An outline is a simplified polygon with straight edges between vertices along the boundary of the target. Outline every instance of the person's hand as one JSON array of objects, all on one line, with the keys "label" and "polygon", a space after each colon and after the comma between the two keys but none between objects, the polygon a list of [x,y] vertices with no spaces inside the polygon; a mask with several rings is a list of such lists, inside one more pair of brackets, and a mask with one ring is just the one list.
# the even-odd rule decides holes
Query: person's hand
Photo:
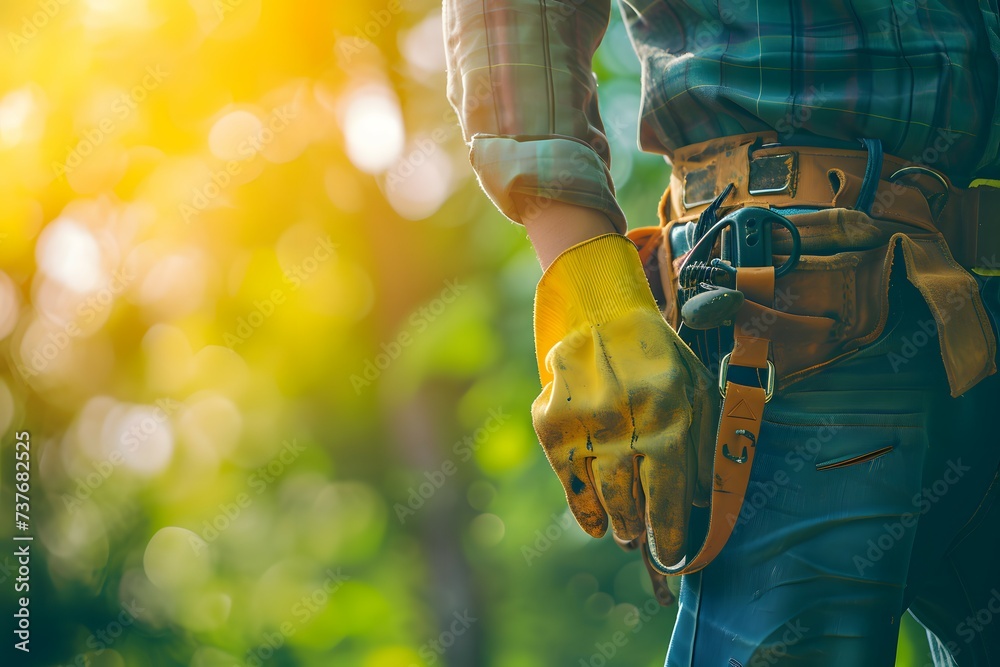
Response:
[{"label": "person's hand", "polygon": [[536,292],[534,319],[536,354],[543,389],[532,405],[533,426],[550,463],[563,484],[569,506],[582,528],[595,538],[605,534],[609,515],[616,538],[629,542],[649,531],[660,561],[671,566],[685,559],[688,521],[692,503],[707,503],[711,490],[713,453],[718,410],[718,392],[708,371],[659,314],[633,243],[619,234],[606,234],[573,246],[558,256],[543,274]]}]

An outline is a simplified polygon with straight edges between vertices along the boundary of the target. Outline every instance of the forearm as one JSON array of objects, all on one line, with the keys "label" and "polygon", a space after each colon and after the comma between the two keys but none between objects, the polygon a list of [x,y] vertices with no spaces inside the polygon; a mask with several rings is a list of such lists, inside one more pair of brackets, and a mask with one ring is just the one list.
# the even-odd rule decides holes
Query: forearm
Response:
[{"label": "forearm", "polygon": [[604,234],[616,232],[615,226],[607,216],[592,208],[581,207],[543,198],[521,196],[514,199],[522,214],[521,218],[530,241],[534,248],[543,269],[547,268],[557,256],[567,249],[579,243]]}]

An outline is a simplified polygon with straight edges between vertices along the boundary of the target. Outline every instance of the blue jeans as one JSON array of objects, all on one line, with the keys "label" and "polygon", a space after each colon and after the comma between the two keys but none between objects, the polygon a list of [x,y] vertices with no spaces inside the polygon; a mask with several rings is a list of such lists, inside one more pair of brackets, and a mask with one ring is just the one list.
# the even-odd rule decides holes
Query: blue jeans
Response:
[{"label": "blue jeans", "polygon": [[[892,667],[902,614],[908,611],[927,628],[937,667],[1000,665],[1000,432],[991,419],[1000,413],[1000,374],[991,376],[956,400],[950,397],[931,316],[917,293],[902,279],[893,289],[894,312],[884,334],[867,348],[780,393],[767,405],[747,498],[728,544],[705,570],[682,578],[679,611],[666,662],[667,667],[754,667],[780,665],[819,667]],[[1000,278],[981,279],[984,299],[995,327],[1000,308]]]}]

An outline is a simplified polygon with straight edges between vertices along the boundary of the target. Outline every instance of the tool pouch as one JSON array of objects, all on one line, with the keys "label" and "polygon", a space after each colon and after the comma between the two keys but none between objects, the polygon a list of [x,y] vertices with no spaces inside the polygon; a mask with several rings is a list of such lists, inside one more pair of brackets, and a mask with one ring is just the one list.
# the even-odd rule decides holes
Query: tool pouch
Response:
[{"label": "tool pouch", "polygon": [[[911,226],[877,219],[852,209],[832,208],[791,216],[802,238],[802,255],[795,269],[776,281],[773,308],[748,302],[743,333],[770,338],[779,391],[874,341],[883,331],[888,318],[890,277],[893,263],[903,263],[908,280],[918,289],[930,308],[952,394],[958,396],[995,371],[996,340],[974,278],[954,260],[941,233],[915,232]],[[676,329],[680,323],[677,270],[683,257],[678,255],[679,226],[691,223],[661,220],[661,226],[634,229],[628,236],[639,243],[644,266],[666,320]],[[788,233],[775,228],[772,239],[775,263],[784,262],[791,246]],[[696,350],[710,368],[717,363],[710,350]]]}]

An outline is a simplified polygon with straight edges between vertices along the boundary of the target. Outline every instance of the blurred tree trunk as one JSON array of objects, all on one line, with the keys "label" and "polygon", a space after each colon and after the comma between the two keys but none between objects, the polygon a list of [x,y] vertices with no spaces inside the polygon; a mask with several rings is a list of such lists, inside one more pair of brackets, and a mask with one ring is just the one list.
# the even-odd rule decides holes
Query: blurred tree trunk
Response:
[{"label": "blurred tree trunk", "polygon": [[[471,519],[464,492],[468,471],[461,469],[455,475],[447,477],[443,485],[433,493],[416,515],[414,524],[431,573],[428,591],[437,621],[438,635],[427,639],[441,644],[440,664],[456,667],[482,666],[486,664],[482,641],[485,631],[477,593],[471,585],[473,575],[464,555],[462,541],[463,529]],[[406,402],[393,408],[391,422],[400,461],[412,469],[420,471],[421,481],[427,481],[422,471],[440,471],[443,463],[453,456],[450,444],[456,440],[453,411],[444,407],[456,405],[459,397],[455,387],[443,382],[432,386],[426,385]],[[462,629],[460,634],[451,635],[452,625]],[[468,621],[455,623],[457,619],[478,619],[470,625]],[[453,637],[454,643],[444,647]]]}]

